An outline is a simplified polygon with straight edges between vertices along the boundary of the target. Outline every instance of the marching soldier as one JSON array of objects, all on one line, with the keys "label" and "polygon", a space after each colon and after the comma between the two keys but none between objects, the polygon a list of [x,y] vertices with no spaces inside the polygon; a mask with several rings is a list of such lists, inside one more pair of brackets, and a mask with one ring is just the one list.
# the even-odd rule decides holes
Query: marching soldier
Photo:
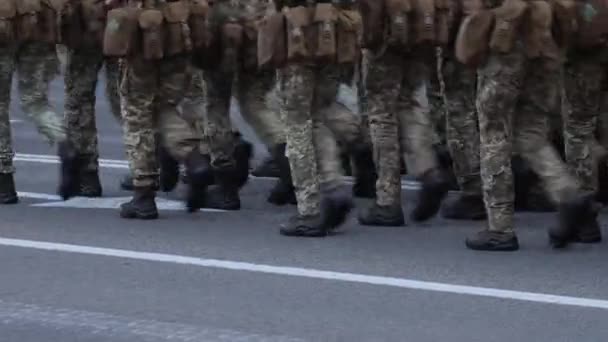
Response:
[{"label": "marching soldier", "polygon": [[2,7],[3,24],[0,29],[1,44],[0,55],[0,203],[5,204],[17,203],[18,199],[15,189],[13,174],[15,170],[12,162],[14,155],[9,117],[9,106],[13,73],[17,71],[21,106],[27,118],[34,122],[38,130],[50,144],[56,146],[61,163],[61,177],[58,192],[65,199],[72,197],[75,184],[75,152],[68,140],[63,119],[50,104],[48,97],[49,84],[57,73],[59,63],[55,46],[59,39],[58,14],[63,9],[54,7],[57,3],[50,1],[28,0],[4,0]]}]

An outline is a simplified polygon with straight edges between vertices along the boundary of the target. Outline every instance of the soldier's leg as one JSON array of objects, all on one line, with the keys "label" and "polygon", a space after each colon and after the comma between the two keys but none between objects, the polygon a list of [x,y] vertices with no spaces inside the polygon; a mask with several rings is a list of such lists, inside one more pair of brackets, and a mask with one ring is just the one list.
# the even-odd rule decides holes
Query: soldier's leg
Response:
[{"label": "soldier's leg", "polygon": [[575,174],[584,190],[591,191],[597,191],[597,177],[592,150],[594,143],[601,98],[601,87],[603,80],[606,76],[604,66],[595,58],[573,57],[566,65],[565,80],[565,91],[570,108],[564,114],[564,136],[566,159],[570,168]]},{"label": "soldier's leg", "polygon": [[444,217],[454,219],[482,219],[486,217],[481,186],[479,151],[480,145],[479,129],[477,113],[475,106],[476,84],[476,70],[467,67],[454,60],[448,60],[444,65],[444,78],[446,82],[447,112],[446,128],[447,146],[451,155],[453,169],[462,194],[445,205],[442,212]]},{"label": "soldier's leg", "polygon": [[213,174],[211,170],[209,157],[201,153],[200,149],[202,137],[182,116],[177,110],[184,97],[184,92],[191,84],[191,78],[188,58],[184,55],[165,59],[160,62],[160,82],[158,96],[156,100],[156,108],[158,115],[158,124],[162,145],[173,159],[185,165],[189,183],[189,191],[187,201],[187,206],[190,211],[194,211],[204,206],[203,201],[207,186],[211,184],[213,179]]},{"label": "soldier's leg", "polygon": [[0,48],[0,204],[13,204],[18,202],[18,198],[16,193],[13,175],[15,170],[13,164],[14,152],[12,146],[12,138],[10,122],[10,107],[11,93],[12,77],[15,67],[15,46],[9,46]]},{"label": "soldier's leg", "polygon": [[449,183],[445,172],[440,168],[433,145],[434,141],[433,134],[433,126],[428,106],[427,85],[430,72],[426,63],[420,57],[414,57],[403,61],[404,75],[395,110],[400,124],[401,147],[410,172],[420,180],[422,187],[419,193],[416,206],[412,212],[412,221],[424,221],[434,216],[438,211],[449,188]]},{"label": "soldier's leg", "polygon": [[278,205],[284,205],[289,203],[296,204],[295,196],[288,159],[285,155],[286,139],[285,127],[281,119],[278,89],[276,85],[276,72],[263,72],[257,73],[240,73],[239,78],[237,96],[242,116],[251,126],[260,139],[265,143],[271,153],[271,159],[265,162],[267,168],[271,168],[274,164],[278,170],[279,179],[273,188],[268,198],[268,202]]},{"label": "soldier's leg", "polygon": [[235,210],[240,208],[240,203],[238,181],[238,165],[235,156],[236,141],[230,117],[230,105],[235,77],[232,72],[212,71],[205,71],[203,74],[207,91],[206,106],[205,134],[208,138],[211,152],[211,163],[217,175],[217,186],[212,187],[205,203],[206,207],[218,209]]},{"label": "soldier's leg", "polygon": [[98,162],[99,156],[95,109],[98,74],[103,62],[103,56],[101,51],[95,49],[81,50],[67,49],[65,84],[65,98],[64,117],[69,139],[79,155],[78,159],[79,175],[78,195],[83,196],[96,197],[101,196],[102,191],[98,173]]},{"label": "soldier's leg", "polygon": [[551,242],[557,247],[561,247],[570,242],[578,240],[586,242],[596,242],[602,239],[597,220],[597,214],[591,204],[592,197],[584,194],[580,189],[576,179],[569,173],[566,165],[560,157],[557,151],[548,141],[549,118],[552,102],[557,98],[558,89],[554,86],[558,82],[560,63],[555,61],[532,60],[528,69],[526,83],[515,118],[514,129],[517,147],[525,159],[539,176],[552,199],[558,206],[560,221],[560,226],[550,231]]},{"label": "soldier's leg", "polygon": [[466,243],[468,248],[479,250],[515,250],[519,248],[519,244],[513,229],[514,198],[513,187],[513,175],[511,167],[511,157],[513,153],[512,138],[513,130],[512,126],[514,113],[523,85],[525,74],[525,56],[519,51],[514,51],[507,54],[493,54],[489,56],[487,62],[479,69],[478,88],[476,99],[476,105],[479,118],[480,136],[480,166],[484,199],[488,220],[488,230],[483,231],[474,236],[467,239]]},{"label": "soldier's leg", "polygon": [[20,46],[17,53],[17,70],[19,77],[18,86],[21,97],[21,105],[24,112],[36,125],[37,129],[46,139],[49,143],[57,145],[59,156],[61,160],[61,177],[58,192],[65,200],[75,195],[77,191],[77,154],[67,139],[67,135],[63,117],[56,112],[48,100],[49,84],[57,74],[58,60],[54,44],[42,43],[27,43]]},{"label": "soldier's leg", "polygon": [[133,178],[134,196],[130,202],[124,203],[121,207],[121,216],[125,218],[154,219],[158,217],[158,213],[155,203],[155,192],[158,187],[158,169],[156,156],[155,101],[160,86],[159,71],[156,63],[147,61],[140,57],[132,57],[125,61],[124,70],[124,77],[121,83],[121,97],[123,104],[122,116],[125,147],[127,157]]},{"label": "soldier's leg", "polygon": [[297,200],[297,206],[298,214],[281,227],[281,233],[289,235],[301,235],[309,232],[320,233],[316,235],[323,235],[327,234],[321,223],[320,206],[320,195],[317,160],[313,138],[313,124],[311,114],[314,89],[315,73],[313,69],[302,65],[288,65],[279,71],[279,79],[281,90],[281,116],[286,128],[286,152],[289,162]]},{"label": "soldier's leg", "polygon": [[366,87],[367,103],[369,107],[368,117],[371,139],[373,144],[374,158],[378,178],[376,184],[376,199],[374,205],[362,211],[359,216],[360,223],[367,225],[382,225],[399,226],[405,224],[401,202],[400,156],[399,135],[399,125],[396,114],[396,103],[401,91],[401,82],[404,75],[401,57],[390,53],[387,53],[380,57],[368,59],[368,69]]}]

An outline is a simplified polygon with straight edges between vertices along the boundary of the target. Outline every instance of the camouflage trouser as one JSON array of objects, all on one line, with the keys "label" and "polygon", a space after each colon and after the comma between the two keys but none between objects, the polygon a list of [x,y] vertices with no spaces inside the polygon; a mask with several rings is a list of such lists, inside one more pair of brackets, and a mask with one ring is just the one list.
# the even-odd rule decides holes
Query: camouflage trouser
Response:
[{"label": "camouflage trouser", "polygon": [[512,53],[504,54],[491,54],[485,65],[479,69],[477,100],[476,104],[479,117],[481,142],[480,148],[483,191],[488,218],[489,229],[495,231],[508,232],[513,230],[513,176],[511,168],[511,157],[515,151],[522,156],[539,176],[552,200],[559,203],[576,194],[578,190],[576,180],[569,174],[566,166],[548,140],[549,114],[553,108],[558,91],[561,63],[557,61],[541,59],[529,60],[523,54],[522,48],[519,44]]},{"label": "camouflage trouser", "polygon": [[436,157],[432,149],[433,139],[433,130],[429,112],[426,90],[429,74],[429,70],[422,57],[405,57],[388,52],[370,61],[369,72],[367,79],[367,90],[369,105],[369,121],[371,137],[374,147],[374,157],[378,175],[376,187],[378,205],[389,206],[400,203],[401,193],[400,170],[400,151],[403,152],[409,171],[418,176],[437,166]]},{"label": "camouflage trouser", "polygon": [[65,119],[70,141],[84,160],[86,170],[97,170],[99,156],[95,109],[96,101],[96,91],[98,80],[98,74],[105,62],[106,85],[105,89],[111,112],[116,120],[120,123],[121,117],[120,99],[118,90],[119,80],[119,74],[118,59],[104,59],[102,51],[95,49],[88,49],[78,50],[68,49],[65,78],[66,93],[65,100]]},{"label": "camouflage trouser", "polygon": [[606,80],[608,69],[606,60],[593,55],[573,56],[568,60],[565,70],[565,95],[568,103],[567,110],[563,110],[564,122],[564,138],[566,157],[569,166],[580,182],[581,186],[584,190],[593,191],[597,190],[597,182],[596,161],[594,157],[594,147],[598,144],[595,136],[598,126],[598,116],[600,112],[602,96],[602,84]]},{"label": "camouflage trouser", "polygon": [[320,186],[327,187],[339,186],[342,182],[342,176],[341,167],[337,161],[339,157],[338,148],[335,136],[347,137],[348,125],[341,125],[342,120],[336,118],[339,114],[327,109],[336,99],[339,76],[341,71],[336,66],[317,67],[302,65],[290,65],[280,70],[279,75],[281,98],[281,114],[286,128],[287,154],[289,160],[298,203],[298,212],[302,215],[313,215],[319,213]]},{"label": "camouflage trouser", "polygon": [[181,112],[183,119],[187,121],[197,135],[197,136],[201,137],[200,150],[201,154],[210,155],[209,143],[209,139],[206,135],[205,126],[205,119],[206,115],[205,111],[206,99],[205,101],[206,87],[203,77],[203,71],[199,68],[193,66],[191,69],[191,79],[189,85],[185,90],[184,98],[181,104]]},{"label": "camouflage trouser", "polygon": [[51,107],[48,98],[49,83],[56,76],[58,69],[58,62],[55,45],[43,43],[28,43],[17,46],[0,47],[0,173],[14,173],[12,161],[14,155],[12,144],[9,110],[11,95],[12,76],[15,70],[18,74],[18,85],[22,110],[28,119],[34,122],[38,130],[50,144],[67,140],[63,118]]},{"label": "camouflage trouser", "polygon": [[139,57],[134,57],[127,60],[124,69],[124,77],[121,84],[121,93],[124,105],[123,116],[123,126],[126,151],[134,181],[134,187],[146,187],[153,186],[158,180],[158,169],[156,161],[156,148],[155,133],[158,132],[163,144],[171,155],[178,161],[183,162],[191,152],[199,148],[201,138],[180,114],[177,109],[183,98],[185,89],[189,86],[190,78],[189,56],[182,55],[157,61],[146,61]]},{"label": "camouflage trouser", "polygon": [[480,143],[478,120],[475,104],[476,82],[476,70],[467,68],[453,59],[447,59],[443,66],[443,71],[445,83],[445,91],[447,99],[447,122],[446,127],[447,143],[453,162],[453,167],[460,189],[464,194],[481,196],[481,186],[479,153]]}]

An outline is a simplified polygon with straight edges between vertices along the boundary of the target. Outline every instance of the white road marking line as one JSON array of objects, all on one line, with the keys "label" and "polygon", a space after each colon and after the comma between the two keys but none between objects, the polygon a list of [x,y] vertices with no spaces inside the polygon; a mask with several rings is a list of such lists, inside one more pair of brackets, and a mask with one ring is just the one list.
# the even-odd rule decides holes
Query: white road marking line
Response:
[{"label": "white road marking line", "polygon": [[177,255],[145,252],[49,242],[4,238],[0,238],[0,246],[20,247],[41,250],[132,259],[146,261],[187,265],[237,271],[242,271],[296,277],[309,278],[370,285],[384,286],[416,290],[502,299],[538,303],[608,310],[608,300],[556,295],[541,293],[519,291],[435,282],[423,281],[401,278],[339,272],[293,267],[276,266],[224,260],[207,259]]},{"label": "white road marking line", "polygon": [[[15,161],[40,163],[47,164],[58,164],[59,160],[56,156],[35,154],[27,154],[17,153],[14,159]],[[106,159],[100,159],[99,161],[100,167],[104,168],[119,169],[129,169],[128,162],[124,160]],[[402,190],[419,190],[420,186],[417,181],[402,180]],[[258,177],[250,176],[251,179],[270,181],[275,181],[277,178],[267,177]],[[353,177],[345,177],[347,182],[353,183]]]},{"label": "white road marking line", "polygon": [[103,336],[107,341],[118,337],[122,340],[126,338],[133,341],[167,341],[190,342],[212,341],[225,342],[243,341],[262,342],[299,342],[305,340],[283,336],[272,336],[250,333],[234,330],[211,328],[200,326],[151,320],[143,320],[103,313],[61,308],[55,308],[0,300],[0,321],[4,324],[17,324],[30,323],[58,330],[65,329],[71,330],[76,329],[85,331],[84,336]]},{"label": "white road marking line", "polygon": [[22,123],[23,121],[24,120],[16,119],[10,119],[9,122],[12,123]]},{"label": "white road marking line", "polygon": [[61,200],[61,197],[57,195],[48,194],[44,193],[24,192],[18,192],[18,196],[24,198],[39,199],[53,201],[57,201]]}]

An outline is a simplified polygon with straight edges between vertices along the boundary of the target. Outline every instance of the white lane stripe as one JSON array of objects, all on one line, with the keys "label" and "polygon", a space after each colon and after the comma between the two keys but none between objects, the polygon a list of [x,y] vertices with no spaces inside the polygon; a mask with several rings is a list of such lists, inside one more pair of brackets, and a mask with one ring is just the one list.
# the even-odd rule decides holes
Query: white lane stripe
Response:
[{"label": "white lane stripe", "polygon": [[56,195],[43,193],[25,192],[18,192],[18,196],[24,198],[39,199],[43,200],[56,201],[62,200],[61,196]]},{"label": "white lane stripe", "polygon": [[[27,154],[17,153],[14,158],[14,161],[39,163],[48,164],[58,164],[59,160],[56,156],[35,154]],[[100,167],[114,169],[129,169],[128,162],[124,160],[106,159],[100,159],[99,161]],[[402,183],[402,189],[407,190],[416,190],[420,189],[419,183],[415,181],[403,180]],[[250,176],[250,179],[270,181],[275,181],[277,178],[267,177],[260,177]],[[345,177],[346,181],[353,184],[353,177]]]},{"label": "white lane stripe", "polygon": [[23,122],[23,120],[17,119],[10,119],[9,122],[12,123],[19,123]]},{"label": "white lane stripe", "polygon": [[190,342],[212,341],[225,342],[245,341],[258,342],[300,342],[305,340],[282,336],[272,336],[249,333],[235,330],[231,330],[185,324],[148,320],[135,319],[128,317],[88,311],[48,307],[0,300],[0,322],[4,324],[16,324],[31,323],[56,330],[70,330],[85,331],[83,336],[103,336],[105,341],[115,339],[137,341],[167,341]]},{"label": "white lane stripe", "polygon": [[555,295],[542,293],[509,290],[423,281],[401,278],[329,271],[292,267],[277,266],[222,260],[198,258],[178,255],[144,252],[68,244],[5,238],[0,238],[0,245],[4,246],[28,248],[32,249],[121,258],[213,268],[228,270],[241,271],[287,276],[328,280],[417,290],[503,299],[537,303],[570,306],[608,310],[608,300]]}]

